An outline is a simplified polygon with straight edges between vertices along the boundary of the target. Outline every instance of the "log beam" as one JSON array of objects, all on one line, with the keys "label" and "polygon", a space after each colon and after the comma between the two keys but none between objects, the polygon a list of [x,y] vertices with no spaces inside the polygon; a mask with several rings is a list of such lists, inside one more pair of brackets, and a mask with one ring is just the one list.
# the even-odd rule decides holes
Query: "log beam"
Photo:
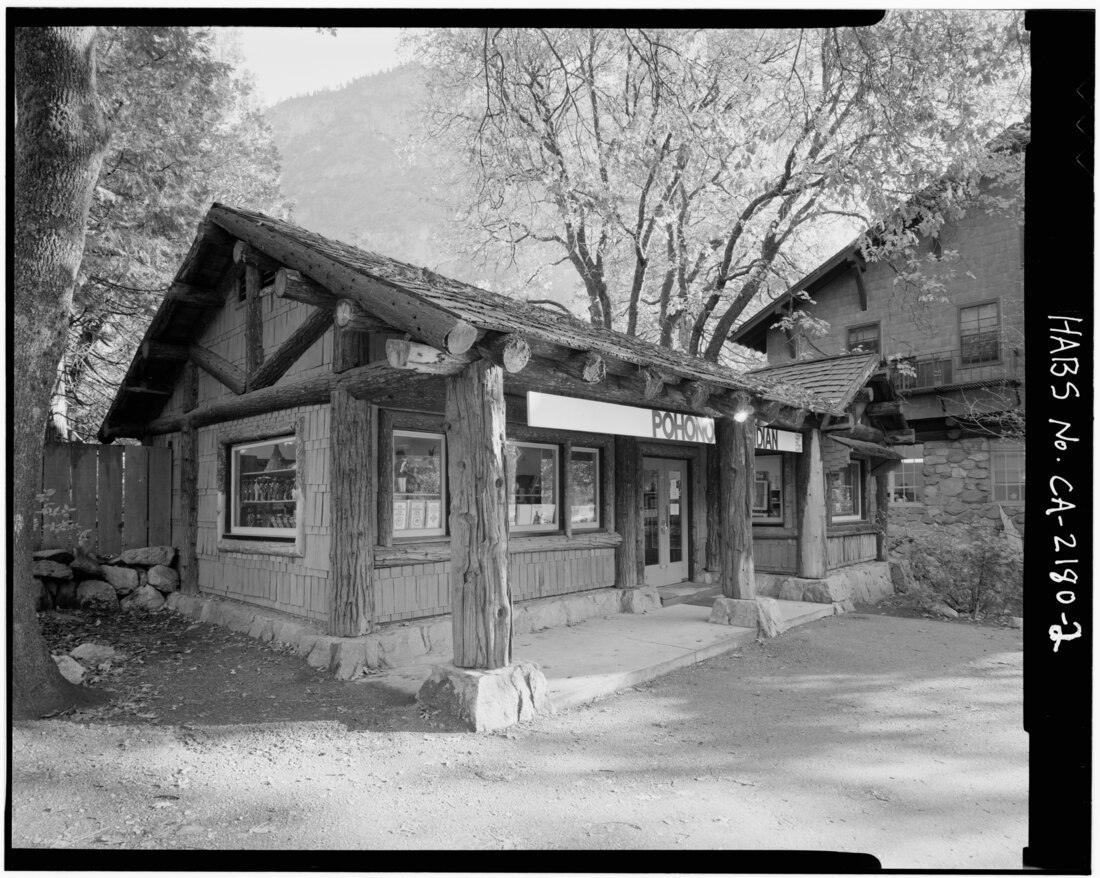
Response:
[{"label": "log beam", "polygon": [[497,365],[503,366],[506,372],[513,374],[520,372],[527,366],[531,356],[530,346],[524,337],[517,334],[502,334],[495,337],[488,337],[477,345],[477,351],[485,358]]},{"label": "log beam", "polygon": [[371,316],[355,301],[348,299],[341,299],[336,303],[335,314],[335,325],[350,331],[365,332],[383,330],[389,328],[386,324]]},{"label": "log beam", "polygon": [[712,392],[711,388],[703,382],[691,381],[685,384],[683,389],[687,396],[689,402],[693,408],[700,409],[705,407]]},{"label": "log beam", "polygon": [[187,346],[166,343],[157,341],[147,340],[142,342],[140,350],[143,359],[177,362],[186,362],[189,358],[189,352]]},{"label": "log beam", "polygon": [[463,668],[494,669],[508,666],[512,659],[512,604],[508,572],[508,543],[505,453],[505,410],[502,368],[480,359],[446,380],[446,430],[449,454],[448,481],[450,499],[452,630],[454,665]]},{"label": "log beam", "polygon": [[885,431],[886,439],[887,444],[915,444],[916,440],[915,429],[911,428],[905,430],[889,431]]},{"label": "log beam", "polygon": [[644,386],[643,395],[646,400],[654,400],[661,395],[666,383],[666,377],[656,370],[650,367],[639,367],[639,376],[644,382]]},{"label": "log beam", "polygon": [[273,259],[243,240],[237,240],[234,245],[233,252],[233,263],[256,267],[262,274],[270,274],[278,271],[281,266],[279,262]]},{"label": "log beam", "polygon": [[408,332],[419,340],[452,354],[466,353],[481,334],[478,329],[452,313],[410,292],[397,281],[392,282],[380,280],[318,253],[310,246],[287,236],[272,227],[258,225],[251,220],[215,206],[210,211],[211,218],[232,234],[245,238],[271,256],[287,264],[309,265],[312,277],[340,298],[351,298],[380,319],[396,329]]},{"label": "log beam", "polygon": [[324,287],[292,269],[281,268],[276,273],[273,285],[273,290],[276,297],[310,305],[314,307],[333,309],[337,303],[336,297]]},{"label": "log beam", "polygon": [[743,421],[737,421],[732,418],[720,418],[716,424],[716,450],[719,457],[720,474],[718,514],[720,565],[720,582],[723,596],[736,599],[754,599],[755,593],[752,528],[752,498],[754,475],[754,447],[755,427],[754,418],[750,416]]},{"label": "log beam", "polygon": [[252,390],[269,387],[279,380],[286,372],[332,325],[331,311],[314,308],[307,318],[248,379],[248,388]]},{"label": "log beam", "polygon": [[477,359],[475,354],[452,355],[430,346],[402,339],[386,339],[386,351],[388,364],[393,368],[414,371],[422,374],[450,376],[459,374],[469,365]]},{"label": "log beam", "polygon": [[871,402],[865,409],[865,414],[872,417],[887,415],[901,414],[903,402],[899,399],[875,402]]},{"label": "log beam", "polygon": [[374,410],[369,401],[356,399],[343,389],[335,389],[331,395],[330,502],[332,531],[330,542],[331,598],[329,626],[331,636],[356,637],[372,632],[374,616],[372,578],[376,537],[371,506],[374,467],[373,448],[375,442]]},{"label": "log beam", "polygon": [[886,435],[884,431],[865,425],[856,423],[849,429],[830,431],[830,435],[850,438],[858,440],[883,444],[886,442]]},{"label": "log beam", "polygon": [[189,356],[193,362],[237,395],[244,394],[246,387],[246,375],[240,368],[209,350],[197,345],[192,345],[189,349]]},{"label": "log beam", "polygon": [[155,395],[167,397],[171,395],[173,391],[172,389],[159,388],[142,385],[129,385],[124,385],[124,392],[142,394]]},{"label": "log beam", "polygon": [[602,356],[592,351],[574,353],[563,361],[563,368],[566,372],[587,384],[598,384],[606,379],[607,371],[606,363]]},{"label": "log beam", "polygon": [[796,455],[796,505],[798,520],[798,550],[797,573],[801,578],[823,579],[827,573],[826,503],[822,444],[820,431],[812,428],[804,437],[802,454]]},{"label": "log beam", "polygon": [[165,301],[197,305],[210,308],[220,308],[224,303],[224,295],[216,290],[203,287],[199,287],[175,281],[167,290],[164,297]]}]

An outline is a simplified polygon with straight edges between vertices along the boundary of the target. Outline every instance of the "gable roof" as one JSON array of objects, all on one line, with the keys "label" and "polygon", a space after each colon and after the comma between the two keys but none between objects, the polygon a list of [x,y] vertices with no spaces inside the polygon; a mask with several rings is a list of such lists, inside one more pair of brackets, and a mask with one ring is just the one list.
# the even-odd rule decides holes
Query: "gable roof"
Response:
[{"label": "gable roof", "polygon": [[257,250],[342,295],[353,295],[366,309],[416,341],[428,341],[420,324],[408,313],[414,310],[438,320],[464,321],[481,333],[512,333],[578,351],[590,351],[624,363],[650,367],[676,380],[701,382],[719,391],[742,390],[787,405],[819,413],[840,414],[828,401],[768,375],[736,372],[732,369],[466,284],[400,261],[335,241],[263,213],[214,204],[148,329],[99,432],[102,438],[109,425],[148,422],[159,415],[184,364],[147,357],[145,342],[167,342],[183,346],[196,343],[220,306],[199,304],[183,295],[172,296],[172,290],[222,287],[233,266],[234,241],[243,240]]},{"label": "gable roof", "polygon": [[856,394],[879,368],[880,358],[877,353],[866,354],[859,353],[833,356],[809,360],[800,360],[781,365],[755,370],[750,374],[797,385],[825,400],[836,410],[842,412],[850,405]]}]

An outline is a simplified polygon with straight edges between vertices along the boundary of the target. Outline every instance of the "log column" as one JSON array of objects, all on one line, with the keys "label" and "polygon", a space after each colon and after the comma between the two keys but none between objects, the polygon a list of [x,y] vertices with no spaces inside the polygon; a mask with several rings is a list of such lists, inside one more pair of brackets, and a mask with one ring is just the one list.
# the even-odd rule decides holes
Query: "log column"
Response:
[{"label": "log column", "polygon": [[448,478],[450,501],[452,622],[454,663],[459,668],[494,669],[508,666],[512,659],[512,609],[508,570],[508,544],[505,457],[505,411],[502,368],[480,359],[446,380],[446,431],[449,457]]},{"label": "log column", "polygon": [[616,549],[616,588],[635,588],[644,583],[644,556],[638,549],[640,536],[638,487],[641,462],[638,457],[637,442],[634,437],[616,436],[614,441],[615,503],[615,523],[622,540]]},{"label": "log column", "polygon": [[181,430],[179,443],[180,467],[180,513],[181,533],[178,543],[181,590],[186,595],[199,595],[197,555],[198,469],[196,431],[194,426],[187,424]]},{"label": "log column", "polygon": [[803,452],[797,456],[796,475],[796,494],[798,533],[798,577],[820,579],[827,574],[826,503],[821,434],[816,428],[804,434]]},{"label": "log column", "polygon": [[720,579],[723,597],[736,599],[754,599],[755,593],[752,528],[752,489],[754,477],[754,448],[755,420],[750,415],[743,423],[727,417],[719,418],[716,425],[716,449],[720,466],[718,519],[721,566]]},{"label": "log column", "polygon": [[374,426],[374,414],[369,400],[358,400],[345,390],[337,389],[331,392],[331,485],[330,503],[332,522],[330,553],[332,590],[330,616],[330,633],[335,636],[356,637],[372,631],[374,617],[372,579],[375,537],[372,509]]}]

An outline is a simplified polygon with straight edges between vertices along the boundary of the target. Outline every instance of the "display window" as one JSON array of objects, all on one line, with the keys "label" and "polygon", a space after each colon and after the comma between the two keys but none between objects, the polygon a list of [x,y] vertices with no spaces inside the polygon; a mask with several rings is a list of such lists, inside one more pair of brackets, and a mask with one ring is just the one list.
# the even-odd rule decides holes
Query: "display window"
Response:
[{"label": "display window", "polygon": [[599,528],[600,502],[600,473],[598,449],[574,447],[571,451],[569,466],[569,474],[572,495],[570,515],[571,525],[574,530]]},{"label": "display window", "polygon": [[853,461],[841,470],[828,473],[828,492],[832,522],[858,521],[864,519],[863,486],[863,464],[859,461]]},{"label": "display window", "polygon": [[447,522],[445,438],[443,434],[397,430],[393,431],[393,534],[395,538],[435,536],[445,535]]},{"label": "display window", "polygon": [[295,538],[297,531],[299,492],[297,486],[297,459],[298,443],[295,437],[283,437],[229,446],[230,466],[230,488],[229,492],[231,513],[228,529],[230,535],[278,539]]},{"label": "display window", "polygon": [[752,510],[753,522],[759,524],[783,524],[783,459],[781,455],[761,455],[757,454],[754,461],[755,476],[754,477]]},{"label": "display window", "polygon": [[508,479],[508,524],[513,531],[530,532],[559,530],[560,489],[558,476],[559,468],[559,446],[525,442],[509,442],[506,448],[506,463]]}]

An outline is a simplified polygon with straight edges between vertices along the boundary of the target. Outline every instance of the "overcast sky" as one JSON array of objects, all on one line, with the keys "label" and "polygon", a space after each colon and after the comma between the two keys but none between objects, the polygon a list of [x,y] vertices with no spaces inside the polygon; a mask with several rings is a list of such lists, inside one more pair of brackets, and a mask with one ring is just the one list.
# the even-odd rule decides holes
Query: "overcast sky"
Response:
[{"label": "overcast sky", "polygon": [[244,57],[243,65],[255,75],[257,93],[262,104],[266,106],[287,98],[327,88],[335,88],[361,76],[391,68],[400,63],[397,51],[399,28],[339,28],[335,36],[309,28],[286,27],[282,28],[239,28],[240,44]]}]

